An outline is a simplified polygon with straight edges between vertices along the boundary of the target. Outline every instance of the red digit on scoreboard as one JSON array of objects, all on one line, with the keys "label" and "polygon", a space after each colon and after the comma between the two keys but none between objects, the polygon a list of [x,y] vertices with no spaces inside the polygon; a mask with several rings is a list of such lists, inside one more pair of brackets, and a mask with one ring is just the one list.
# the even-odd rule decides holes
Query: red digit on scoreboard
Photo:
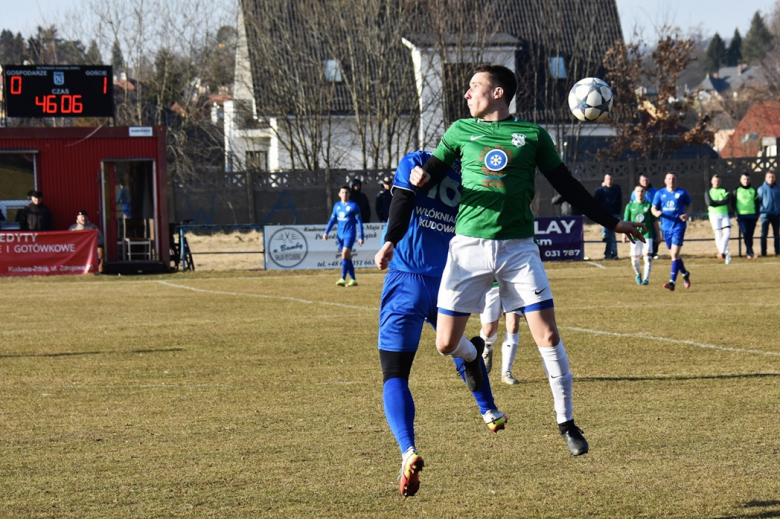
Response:
[{"label": "red digit on scoreboard", "polygon": [[103,81],[103,94],[106,94],[107,92],[107,78],[108,77],[104,76]]},{"label": "red digit on scoreboard", "polygon": [[21,94],[22,90],[22,76],[11,76],[10,83],[10,94],[16,95]]}]

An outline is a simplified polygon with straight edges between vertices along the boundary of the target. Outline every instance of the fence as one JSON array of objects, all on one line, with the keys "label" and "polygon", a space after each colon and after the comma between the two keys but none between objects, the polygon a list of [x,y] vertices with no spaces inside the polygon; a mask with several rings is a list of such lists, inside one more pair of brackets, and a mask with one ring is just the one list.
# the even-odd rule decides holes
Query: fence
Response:
[{"label": "fence", "polygon": [[[380,181],[383,176],[395,174],[393,170],[328,170],[328,171],[268,173],[250,171],[201,175],[197,181],[172,184],[172,221],[190,221],[194,224],[219,225],[246,224],[269,225],[314,224],[327,222],[339,188],[354,178],[359,178],[372,207],[372,222],[377,220],[374,205],[375,197],[381,188]],[[693,212],[707,212],[704,195],[710,186],[710,177],[716,173],[722,177],[722,185],[728,189],[736,188],[741,172],[752,173],[756,187],[762,183],[764,172],[777,167],[777,157],[760,158],[716,159],[706,158],[690,160],[675,160],[604,162],[582,162],[567,164],[575,176],[591,193],[600,185],[605,173],[610,173],[616,183],[622,186],[625,204],[640,174],[647,174],[655,187],[662,188],[665,172],[672,171],[678,174],[680,186],[688,191],[693,199]],[[556,192],[541,174],[536,177],[536,194],[532,209],[537,216],[556,216],[560,214],[559,208],[550,202]]]}]

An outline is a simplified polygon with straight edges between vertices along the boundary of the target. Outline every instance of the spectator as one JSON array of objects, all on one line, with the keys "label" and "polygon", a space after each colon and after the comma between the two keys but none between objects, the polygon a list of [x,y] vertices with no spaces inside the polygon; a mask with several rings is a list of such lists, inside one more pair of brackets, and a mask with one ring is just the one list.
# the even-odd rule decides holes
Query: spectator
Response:
[{"label": "spectator", "polygon": [[20,229],[32,231],[49,231],[53,229],[53,220],[51,210],[42,202],[43,194],[39,191],[35,190],[30,193],[31,201],[24,209],[24,221],[20,223]]},{"label": "spectator", "polygon": [[122,216],[127,219],[131,218],[132,209],[131,206],[131,198],[128,189],[124,185],[124,183],[120,182],[117,185],[118,190],[116,200],[116,204],[119,204],[121,206]]},{"label": "spectator", "polygon": [[99,265],[98,266],[98,272],[103,273],[104,257],[104,238],[100,229],[95,225],[89,221],[88,213],[84,210],[80,210],[77,214],[76,219],[76,223],[69,227],[69,231],[76,231],[89,229],[93,229],[97,230],[97,244]]},{"label": "spectator", "polygon": [[725,188],[721,187],[720,177],[716,174],[711,177],[711,189],[705,193],[705,201],[708,207],[709,218],[714,234],[718,253],[717,255],[718,259],[725,259],[726,264],[730,264],[731,260],[731,254],[728,245],[731,233],[731,228],[728,210],[731,195]]},{"label": "spectator", "polygon": [[780,187],[776,183],[776,176],[774,171],[770,171],[766,173],[765,182],[758,190],[758,195],[760,202],[760,212],[762,221],[760,243],[762,256],[767,256],[767,241],[769,226],[771,224],[773,228],[774,246],[774,251],[776,256],[780,255],[780,236],[779,232],[780,222]]},{"label": "spectator", "polygon": [[[601,208],[612,215],[620,221],[622,214],[622,191],[620,186],[613,183],[612,174],[605,174],[602,186],[597,189],[594,194],[594,198]],[[606,242],[604,259],[618,259],[616,236],[614,231],[602,226],[602,240]]]},{"label": "spectator", "polygon": [[751,186],[751,179],[749,173],[743,173],[740,177],[740,185],[731,194],[732,207],[737,217],[737,222],[745,244],[746,250],[746,257],[749,259],[754,259],[753,241],[754,231],[758,220],[759,206],[759,201],[757,192],[755,188]]},{"label": "spectator", "polygon": [[[658,189],[653,186],[647,174],[640,174],[638,184],[645,189],[645,194],[644,199],[651,204]],[[653,259],[659,259],[658,251],[661,240],[660,239],[660,232],[658,220],[654,218],[651,236],[653,241],[652,244],[652,255]],[[636,191],[632,191],[630,202],[636,202]]]},{"label": "spectator", "polygon": [[387,222],[389,214],[389,209],[392,198],[392,178],[386,175],[381,182],[382,188],[376,196],[375,205],[375,209],[380,222]]},{"label": "spectator", "polygon": [[360,209],[361,216],[363,224],[370,223],[371,215],[371,210],[369,201],[366,195],[362,191],[362,183],[360,179],[355,178],[350,182],[351,189],[350,196],[350,200],[357,204]]}]

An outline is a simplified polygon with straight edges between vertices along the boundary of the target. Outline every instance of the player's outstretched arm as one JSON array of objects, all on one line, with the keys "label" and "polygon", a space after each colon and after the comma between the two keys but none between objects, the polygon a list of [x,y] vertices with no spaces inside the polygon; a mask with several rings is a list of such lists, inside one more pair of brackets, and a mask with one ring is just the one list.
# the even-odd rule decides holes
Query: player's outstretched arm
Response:
[{"label": "player's outstretched arm", "polygon": [[645,239],[643,233],[646,229],[644,223],[626,221],[622,220],[612,229],[615,233],[621,233],[633,243],[637,240],[644,243]]},{"label": "player's outstretched arm", "polygon": [[420,190],[427,191],[440,182],[446,177],[450,166],[436,157],[432,156],[421,166],[415,166],[412,170],[410,177],[410,183]]}]

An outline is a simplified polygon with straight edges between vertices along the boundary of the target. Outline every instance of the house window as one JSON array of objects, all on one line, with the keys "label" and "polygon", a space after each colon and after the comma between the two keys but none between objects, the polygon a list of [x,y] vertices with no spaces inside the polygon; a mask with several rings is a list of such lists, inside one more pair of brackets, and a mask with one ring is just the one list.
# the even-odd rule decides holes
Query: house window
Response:
[{"label": "house window", "polygon": [[325,81],[339,83],[343,81],[342,76],[341,68],[339,63],[335,60],[331,59],[324,62],[323,64],[324,74]]},{"label": "house window", "polygon": [[556,79],[567,79],[567,74],[565,62],[564,57],[558,56],[549,58],[550,74],[551,78]]},{"label": "house window", "polygon": [[246,151],[246,161],[245,165],[247,170],[256,171],[268,171],[268,155],[266,151]]}]

